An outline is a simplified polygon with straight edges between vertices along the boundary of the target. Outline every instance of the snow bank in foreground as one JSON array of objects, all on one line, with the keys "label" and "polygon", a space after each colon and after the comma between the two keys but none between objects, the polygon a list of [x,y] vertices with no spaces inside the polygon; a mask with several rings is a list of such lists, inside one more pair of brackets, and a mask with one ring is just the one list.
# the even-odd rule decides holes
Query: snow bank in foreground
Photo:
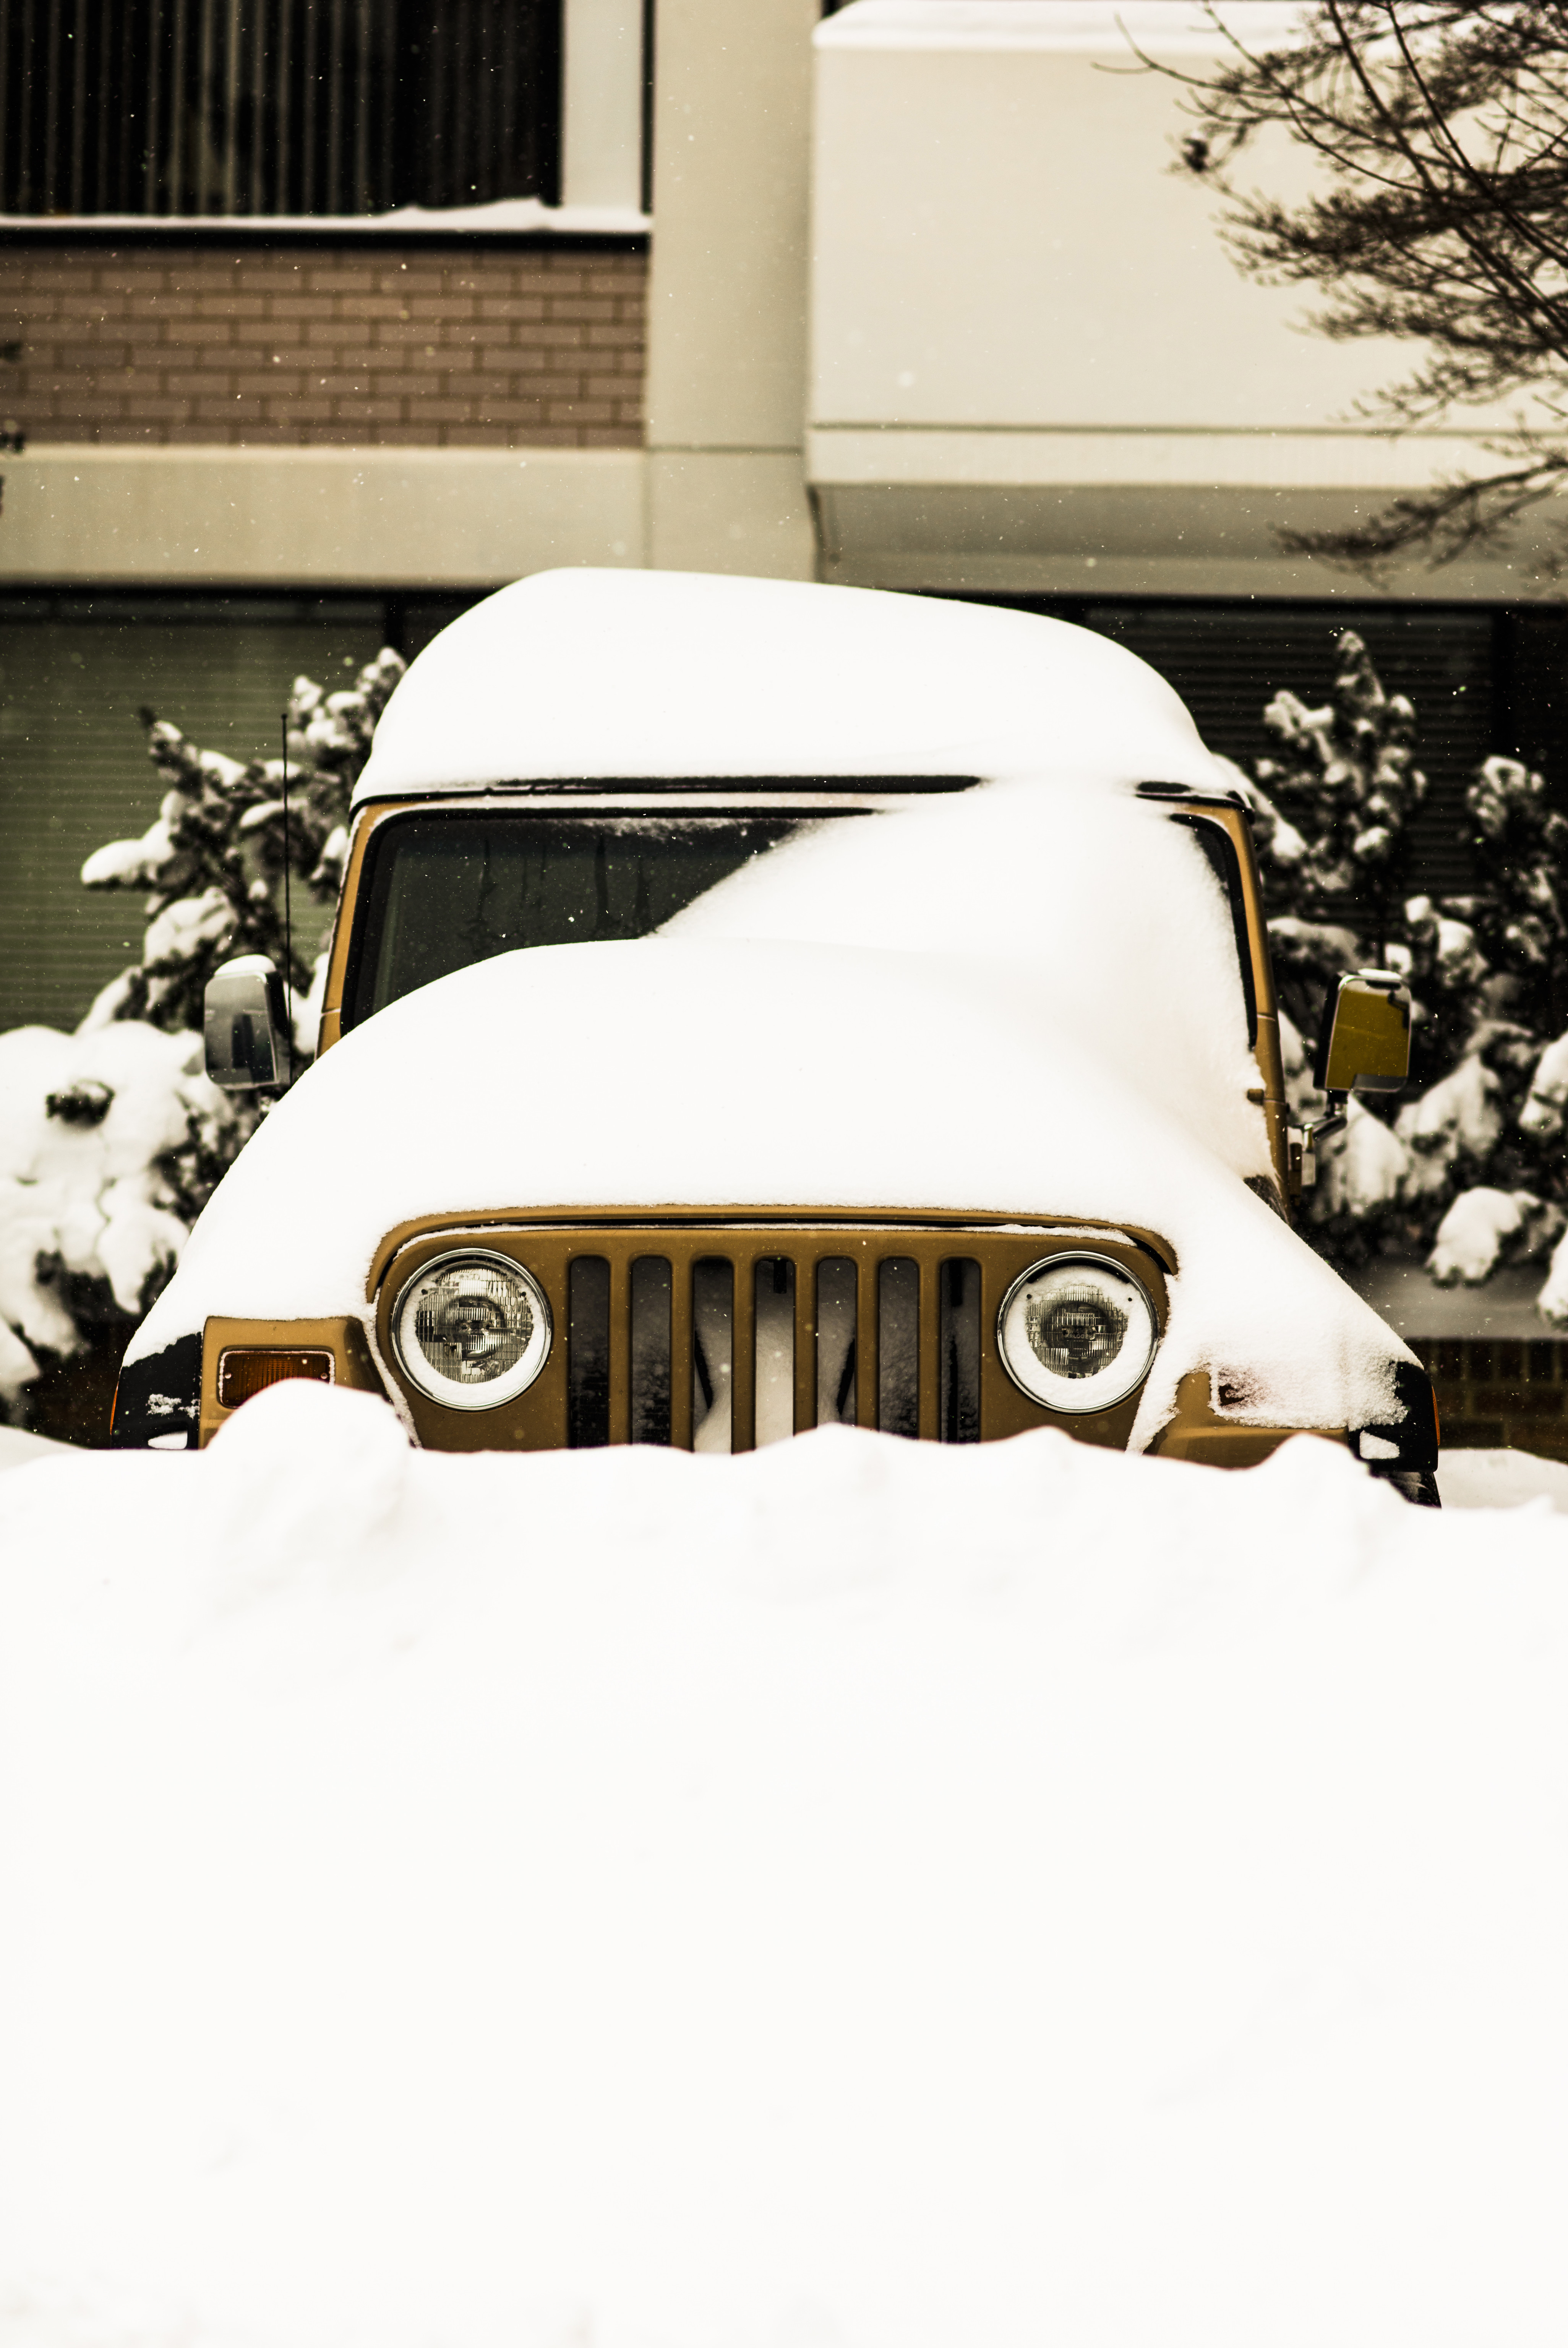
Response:
[{"label": "snow bank in foreground", "polygon": [[1438,1479],[1444,1509],[1511,1509],[1543,1499],[1558,1511],[1568,1513],[1568,1464],[1507,1448],[1446,1449],[1441,1456]]},{"label": "snow bank in foreground", "polygon": [[1568,2184],[1567,1528],[1546,1509],[1443,1518],[1407,1509],[1331,1446],[1305,1438],[1244,1477],[1091,1452],[1049,1434],[957,1452],[834,1430],[724,1463],[654,1451],[459,1459],[409,1452],[379,1402],[294,1385],[253,1403],[200,1459],[91,1456],[22,1469],[0,1488],[0,2341],[42,2348],[1398,2348],[1561,2342],[1568,2318],[1559,2228]]},{"label": "snow bank in foreground", "polygon": [[[1445,1451],[1438,1476],[1443,1507],[1449,1509],[1512,1509],[1543,1498],[1555,1509],[1568,1514],[1568,1465],[1510,1448]],[[0,1471],[32,1465],[46,1457],[70,1458],[83,1456],[78,1447],[14,1428],[0,1426]]]},{"label": "snow bank in foreground", "polygon": [[80,1456],[79,1451],[71,1445],[7,1426],[0,1426],[0,1471],[34,1464],[45,1458],[67,1458]]}]

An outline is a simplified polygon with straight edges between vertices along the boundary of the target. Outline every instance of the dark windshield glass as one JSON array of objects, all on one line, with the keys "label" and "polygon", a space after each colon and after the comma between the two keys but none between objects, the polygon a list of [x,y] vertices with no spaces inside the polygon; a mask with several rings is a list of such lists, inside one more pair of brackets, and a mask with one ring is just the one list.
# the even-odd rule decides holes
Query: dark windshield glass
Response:
[{"label": "dark windshield glass", "polygon": [[482,815],[466,813],[400,817],[381,826],[372,842],[344,1010],[345,1030],[417,988],[467,965],[520,947],[643,937],[749,860],[805,827],[799,816],[724,814],[671,817]]}]

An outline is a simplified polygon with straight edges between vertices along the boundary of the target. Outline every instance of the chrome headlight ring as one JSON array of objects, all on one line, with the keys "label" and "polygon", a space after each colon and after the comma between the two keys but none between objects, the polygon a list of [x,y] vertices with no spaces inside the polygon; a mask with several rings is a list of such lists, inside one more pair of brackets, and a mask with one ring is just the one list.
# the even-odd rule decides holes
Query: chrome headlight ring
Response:
[{"label": "chrome headlight ring", "polygon": [[1109,1408],[1134,1391],[1147,1375],[1159,1340],[1158,1323],[1152,1302],[1141,1282],[1123,1264],[1109,1257],[1075,1252],[1042,1258],[1013,1281],[998,1311],[996,1331],[999,1355],[1010,1378],[1029,1399],[1053,1410],[1077,1416]]},{"label": "chrome headlight ring", "polygon": [[494,1408],[517,1398],[534,1383],[546,1363],[553,1337],[549,1303],[537,1278],[510,1258],[490,1251],[467,1249],[441,1254],[427,1262],[405,1282],[390,1311],[390,1332],[396,1361],[414,1387],[427,1398],[455,1409],[472,1411]]}]

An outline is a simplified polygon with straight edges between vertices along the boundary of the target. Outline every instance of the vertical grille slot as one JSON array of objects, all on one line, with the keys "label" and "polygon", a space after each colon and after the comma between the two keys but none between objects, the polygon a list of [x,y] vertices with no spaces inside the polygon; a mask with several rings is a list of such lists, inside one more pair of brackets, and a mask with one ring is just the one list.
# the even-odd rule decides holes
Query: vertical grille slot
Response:
[{"label": "vertical grille slot", "polygon": [[979,1263],[972,1259],[946,1259],[941,1266],[939,1279],[939,1436],[944,1442],[977,1442],[980,1438],[980,1363],[981,1279]]},{"label": "vertical grille slot", "polygon": [[568,1274],[568,1441],[569,1447],[598,1447],[608,1444],[610,1412],[610,1267],[606,1258],[582,1255],[572,1260]]},{"label": "vertical grille slot", "polygon": [[670,1445],[672,1434],[672,1272],[668,1259],[650,1256],[634,1260],[630,1276],[630,1440],[634,1444]]},{"label": "vertical grille slot", "polygon": [[856,1397],[858,1303],[857,1266],[847,1257],[822,1258],[817,1267],[817,1368],[816,1424],[820,1425],[856,1423]]},{"label": "vertical grille slot", "polygon": [[754,1270],[755,1369],[755,1441],[758,1447],[789,1437],[794,1431],[796,1265],[790,1259],[776,1256],[758,1258]]},{"label": "vertical grille slot", "polygon": [[729,1453],[733,1440],[733,1366],[734,1272],[727,1258],[698,1258],[692,1267],[692,1333],[691,1374],[692,1449],[700,1453]]},{"label": "vertical grille slot", "polygon": [[880,1263],[878,1283],[878,1426],[882,1431],[913,1438],[919,1435],[919,1264],[913,1257],[888,1257]]}]

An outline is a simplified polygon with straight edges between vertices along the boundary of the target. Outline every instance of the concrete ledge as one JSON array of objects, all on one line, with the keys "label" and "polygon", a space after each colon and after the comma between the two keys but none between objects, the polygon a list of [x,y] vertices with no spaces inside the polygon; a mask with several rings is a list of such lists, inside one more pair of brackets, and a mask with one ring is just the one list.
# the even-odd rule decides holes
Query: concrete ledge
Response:
[{"label": "concrete ledge", "polygon": [[1421,1263],[1387,1259],[1374,1261],[1346,1275],[1350,1284],[1399,1334],[1409,1339],[1563,1341],[1537,1313],[1534,1303],[1547,1275],[1547,1262],[1501,1266],[1484,1284],[1439,1287]]},{"label": "concrete ledge", "polygon": [[1398,490],[1424,488],[1453,473],[1491,470],[1499,461],[1473,434],[1418,433],[1399,436],[1344,429],[1161,430],[980,426],[943,428],[820,424],[810,431],[807,444],[809,478],[819,486],[1044,486],[1346,489],[1383,497]]},{"label": "concrete ledge", "polygon": [[[1050,593],[1270,597],[1333,596],[1347,592],[1347,574],[1323,562],[1286,554],[1278,542],[1278,529],[1336,530],[1366,518],[1385,501],[1385,492],[1263,484],[1036,482],[833,483],[814,481],[825,579],[866,586]],[[1434,571],[1404,565],[1377,591],[1357,580],[1357,597],[1378,592],[1391,600],[1507,602],[1528,594],[1533,574],[1532,527],[1543,548],[1550,515],[1526,517],[1510,560],[1480,559]]]},{"label": "concrete ledge", "polygon": [[637,450],[150,448],[55,444],[5,462],[0,526],[0,582],[66,583],[309,584],[330,586],[494,585],[543,567],[585,564],[638,567],[645,561],[643,453]]}]

